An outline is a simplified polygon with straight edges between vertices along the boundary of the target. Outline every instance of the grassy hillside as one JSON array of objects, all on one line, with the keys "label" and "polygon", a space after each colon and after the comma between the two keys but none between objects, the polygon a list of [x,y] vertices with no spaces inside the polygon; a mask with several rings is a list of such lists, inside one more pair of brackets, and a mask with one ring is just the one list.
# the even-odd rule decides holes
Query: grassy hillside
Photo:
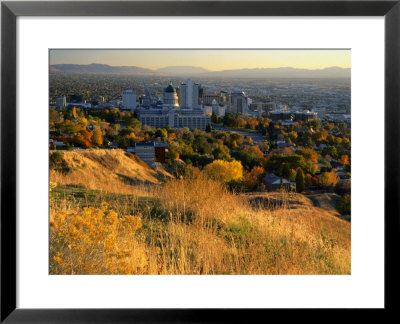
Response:
[{"label": "grassy hillside", "polygon": [[[52,189],[50,203],[50,259],[49,270],[51,274],[351,274],[350,223],[335,217],[333,212],[316,207],[304,195],[279,193],[233,194],[220,183],[209,179],[200,174],[182,179],[167,179],[162,181],[160,176],[121,151],[99,151],[88,152],[68,152],[64,160],[74,169],[65,174],[54,169],[51,173],[51,180],[58,185]],[[117,173],[136,179],[127,184]],[[139,174],[146,186],[144,190],[139,180]],[[139,173],[134,169],[141,166]],[[82,163],[88,164],[82,168]]]},{"label": "grassy hillside", "polygon": [[158,184],[166,179],[172,177],[170,174],[160,169],[154,170],[136,156],[119,149],[113,150],[103,150],[102,149],[89,151],[66,151],[62,153],[63,163],[62,168],[56,166],[50,170],[50,180],[61,185],[75,185],[82,186],[86,188],[103,190],[111,192],[124,192],[131,193],[133,188],[138,189],[139,185],[143,186],[147,185]]}]

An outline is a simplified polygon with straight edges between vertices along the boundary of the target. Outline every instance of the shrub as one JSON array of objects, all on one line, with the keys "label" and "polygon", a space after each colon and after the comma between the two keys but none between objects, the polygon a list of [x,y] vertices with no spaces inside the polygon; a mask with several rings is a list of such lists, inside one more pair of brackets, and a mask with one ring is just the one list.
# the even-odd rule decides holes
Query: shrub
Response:
[{"label": "shrub", "polygon": [[351,182],[349,181],[347,182],[340,183],[342,182],[337,183],[334,189],[334,192],[342,196],[344,196],[346,194],[350,194],[351,192]]},{"label": "shrub", "polygon": [[346,194],[342,197],[341,197],[336,207],[337,207],[337,210],[343,215],[350,215],[351,213],[351,196],[350,194]]},{"label": "shrub", "polygon": [[63,159],[63,153],[61,152],[56,151],[52,153],[51,153],[49,158],[50,168],[54,168],[58,166],[58,165],[62,163]]},{"label": "shrub", "polygon": [[71,169],[68,165],[64,159],[64,156],[62,152],[61,152],[56,151],[51,153],[49,159],[49,163],[50,169],[52,169],[65,174],[69,173],[71,170]]},{"label": "shrub", "polygon": [[128,215],[119,218],[114,210],[108,210],[108,204],[104,203],[101,208],[88,207],[80,208],[69,211],[60,211],[50,215],[50,274],[73,274],[128,273],[140,273],[146,265],[146,259],[142,258],[141,262],[133,264],[129,261],[133,258],[137,259],[140,251],[134,238],[134,232],[142,226],[141,217]]}]

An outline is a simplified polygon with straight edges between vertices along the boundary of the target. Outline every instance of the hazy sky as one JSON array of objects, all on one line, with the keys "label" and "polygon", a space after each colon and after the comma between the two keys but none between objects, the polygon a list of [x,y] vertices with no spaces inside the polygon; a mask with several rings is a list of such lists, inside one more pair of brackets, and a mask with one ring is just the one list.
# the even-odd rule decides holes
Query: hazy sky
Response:
[{"label": "hazy sky", "polygon": [[334,66],[349,68],[351,64],[350,50],[136,50],[107,50],[88,49],[84,50],[50,50],[50,64],[85,64],[96,63],[107,64],[113,66],[136,66],[146,68],[155,69],[168,66],[184,66],[182,65],[201,67],[215,71],[230,69],[290,67],[298,68],[317,69]]}]

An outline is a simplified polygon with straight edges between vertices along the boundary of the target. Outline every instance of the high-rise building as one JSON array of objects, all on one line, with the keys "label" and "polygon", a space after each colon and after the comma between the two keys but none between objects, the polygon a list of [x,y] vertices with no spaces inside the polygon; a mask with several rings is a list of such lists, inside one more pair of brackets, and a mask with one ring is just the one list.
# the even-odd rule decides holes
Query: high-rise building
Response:
[{"label": "high-rise building", "polygon": [[65,97],[56,98],[56,107],[59,108],[65,108],[66,106],[66,97],[64,96]]},{"label": "high-rise building", "polygon": [[199,109],[201,108],[200,101],[200,85],[195,83],[192,80],[188,79],[185,81],[186,82],[181,84],[180,89],[180,107],[184,108],[195,109]]},{"label": "high-rise building", "polygon": [[136,93],[131,89],[127,89],[129,90],[123,90],[122,95],[122,104],[124,109],[128,109],[132,111],[135,109],[136,109]]},{"label": "high-rise building", "polygon": [[242,91],[233,91],[231,95],[231,102],[230,100],[231,108],[231,112],[235,114],[240,113],[244,115],[248,115],[248,98],[246,94]]},{"label": "high-rise building", "polygon": [[227,102],[228,94],[224,91],[218,91],[220,92],[204,93],[203,92],[202,98],[203,104],[206,105],[212,105],[213,100],[217,100],[215,101],[219,104],[225,105]]}]

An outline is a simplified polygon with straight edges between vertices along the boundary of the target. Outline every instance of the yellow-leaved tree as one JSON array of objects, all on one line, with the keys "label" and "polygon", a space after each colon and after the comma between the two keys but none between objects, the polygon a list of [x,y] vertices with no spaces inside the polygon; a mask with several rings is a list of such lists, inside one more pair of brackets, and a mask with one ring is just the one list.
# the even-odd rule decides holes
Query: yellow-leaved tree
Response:
[{"label": "yellow-leaved tree", "polygon": [[241,180],[243,177],[243,169],[242,164],[238,161],[234,161],[230,162],[222,160],[214,160],[213,162],[207,165],[204,169],[206,173],[210,178],[224,182],[228,182],[234,180]]},{"label": "yellow-leaved tree", "polygon": [[93,132],[91,140],[93,145],[97,146],[101,146],[103,143],[103,139],[101,130],[98,128],[96,128]]}]

